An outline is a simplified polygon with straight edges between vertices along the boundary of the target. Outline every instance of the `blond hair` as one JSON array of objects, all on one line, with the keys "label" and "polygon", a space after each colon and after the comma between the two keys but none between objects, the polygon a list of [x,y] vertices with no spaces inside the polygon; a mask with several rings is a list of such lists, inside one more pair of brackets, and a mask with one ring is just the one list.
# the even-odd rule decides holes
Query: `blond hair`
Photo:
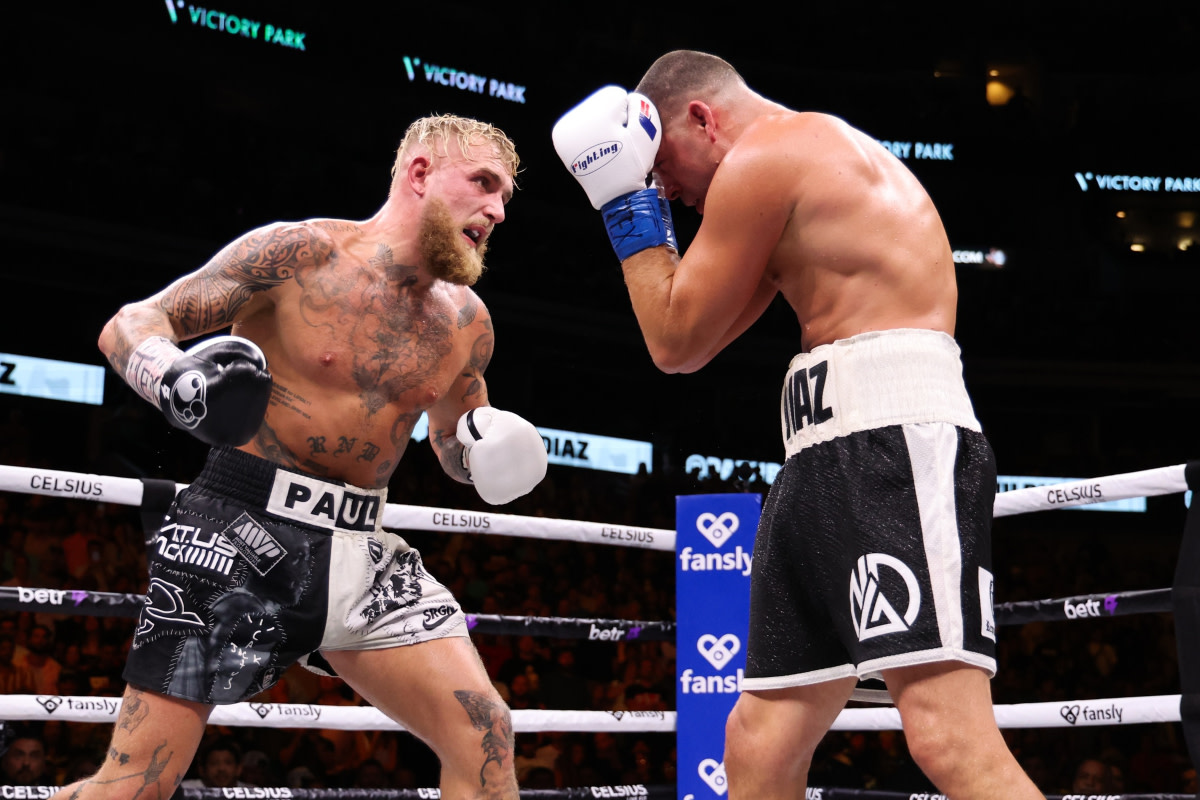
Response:
[{"label": "blond hair", "polygon": [[415,120],[407,129],[397,151],[396,159],[392,169],[393,179],[406,160],[415,150],[423,148],[436,155],[446,156],[445,144],[453,138],[464,158],[470,160],[472,147],[481,144],[493,146],[497,156],[515,183],[520,161],[513,142],[504,132],[492,124],[461,116],[446,114],[428,116]]}]

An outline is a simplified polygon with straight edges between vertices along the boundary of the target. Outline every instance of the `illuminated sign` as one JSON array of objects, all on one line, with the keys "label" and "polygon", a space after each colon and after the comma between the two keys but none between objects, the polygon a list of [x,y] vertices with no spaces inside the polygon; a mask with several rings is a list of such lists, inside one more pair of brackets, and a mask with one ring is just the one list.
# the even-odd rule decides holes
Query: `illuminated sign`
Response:
[{"label": "illuminated sign", "polygon": [[105,374],[104,367],[84,364],[0,353],[0,392],[40,398],[95,405],[102,405]]},{"label": "illuminated sign", "polygon": [[898,141],[878,140],[880,144],[902,160],[941,160],[945,161],[954,160],[954,143],[932,143],[905,141]]},{"label": "illuminated sign", "polygon": [[[1079,481],[1082,479],[1035,476],[1019,476],[997,475],[997,491],[1002,492],[1040,486],[1045,486]],[[1063,506],[1064,509],[1070,509],[1100,511],[1146,512],[1146,499],[1143,497],[1118,500],[1095,502],[1089,504],[1074,506]],[[1077,500],[1083,497],[1094,499],[1099,498],[1100,486],[1084,486],[1070,490],[1079,496],[1065,497],[1061,498],[1064,502]]]},{"label": "illuminated sign", "polygon": [[197,26],[271,44],[302,51],[305,50],[305,33],[221,11],[187,4],[182,0],[165,0],[166,5],[172,24],[178,23],[181,19]]},{"label": "illuminated sign", "polygon": [[738,466],[745,465],[752,471],[757,471],[762,480],[770,485],[783,465],[775,462],[757,461],[738,459],[721,458],[692,454],[685,459],[685,471],[690,474],[694,471],[698,471],[698,477],[704,478],[708,472],[724,480],[730,479]]},{"label": "illuminated sign", "polygon": [[1001,268],[1006,264],[1008,259],[1005,252],[997,248],[989,248],[988,250],[976,249],[956,249],[952,252],[954,263],[958,265],[967,265],[985,267]]},{"label": "illuminated sign", "polygon": [[[652,470],[652,443],[641,441],[546,428],[537,428],[548,454],[548,462],[552,464],[635,475],[642,466],[648,474]],[[410,437],[418,442],[428,437],[428,416],[423,412]]]},{"label": "illuminated sign", "polygon": [[1075,172],[1074,177],[1081,190],[1085,192],[1094,186],[1097,190],[1139,192],[1200,192],[1200,178],[1193,177],[1149,176],[1117,174],[1099,174],[1091,172]]},{"label": "illuminated sign", "polygon": [[525,86],[499,80],[457,69],[426,63],[415,57],[403,56],[403,60],[409,81],[414,82],[423,77],[426,82],[489,96],[512,102],[525,103]]}]

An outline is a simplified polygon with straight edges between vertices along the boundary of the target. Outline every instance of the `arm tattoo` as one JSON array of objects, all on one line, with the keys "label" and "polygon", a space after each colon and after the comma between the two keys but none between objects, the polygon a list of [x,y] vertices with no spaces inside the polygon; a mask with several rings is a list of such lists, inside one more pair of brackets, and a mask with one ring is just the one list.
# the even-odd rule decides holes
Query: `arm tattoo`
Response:
[{"label": "arm tattoo", "polygon": [[461,376],[467,380],[463,400],[482,394],[484,386],[482,376],[492,358],[494,346],[494,338],[491,321],[489,317],[483,321],[487,331],[480,335],[473,344],[466,371]]},{"label": "arm tattoo", "polygon": [[465,447],[457,438],[457,434],[455,430],[448,431],[440,429],[430,431],[429,435],[436,448],[440,463],[447,475],[465,483],[471,481],[469,471],[463,467],[463,452]]},{"label": "arm tattoo", "polygon": [[481,743],[485,758],[480,773],[481,786],[486,785],[487,780],[484,774],[489,764],[494,763],[500,768],[504,769],[504,762],[510,756],[515,745],[515,741],[511,723],[511,716],[506,708],[477,692],[455,690],[454,695],[467,712],[473,727],[477,730],[486,732]]},{"label": "arm tattoo", "polygon": [[476,296],[472,293],[468,293],[467,300],[465,304],[459,309],[458,322],[457,324],[459,329],[465,328],[475,320],[480,305]]},{"label": "arm tattoo", "polygon": [[301,269],[321,263],[329,258],[331,251],[328,240],[305,225],[277,225],[250,233],[227,245],[204,268],[169,287],[160,298],[159,307],[178,322],[185,334],[216,330],[232,323],[240,309],[257,293],[285,283]]}]

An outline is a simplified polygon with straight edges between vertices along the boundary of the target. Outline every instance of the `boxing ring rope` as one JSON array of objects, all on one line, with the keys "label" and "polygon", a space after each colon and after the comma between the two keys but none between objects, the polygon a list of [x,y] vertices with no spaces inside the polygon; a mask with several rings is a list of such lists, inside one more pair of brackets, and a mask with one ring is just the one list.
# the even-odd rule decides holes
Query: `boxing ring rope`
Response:
[{"label": "boxing ring rope", "polygon": [[[493,534],[674,551],[675,530],[390,504],[384,509],[383,526],[388,529]],[[1183,671],[1183,694],[993,706],[999,728],[1070,727],[1180,722],[1200,718],[1200,689]],[[1200,462],[998,493],[993,514],[998,517],[1119,500],[1186,492],[1200,482]],[[1179,574],[1174,588],[996,604],[996,624],[1013,625],[1038,620],[1056,620],[1106,616],[1188,610],[1200,614],[1200,579],[1181,580]],[[143,514],[160,515],[165,504],[185,484],[0,465],[0,490],[143,507]],[[233,726],[376,730],[404,730],[373,707],[259,703],[240,703],[215,708],[211,723]],[[558,731],[675,732],[675,712],[513,710],[515,732]],[[584,620],[468,614],[473,632],[584,638],[597,626],[618,629],[628,638],[673,640],[674,623],[621,620]],[[135,617],[143,595],[0,586],[0,609]],[[117,697],[0,696],[0,720],[60,719],[66,721],[115,723],[121,700]],[[831,730],[898,730],[902,728],[896,708],[844,708]],[[897,793],[824,789],[827,798],[898,797]],[[1200,524],[1196,522],[1194,536],[1186,537],[1180,558],[1194,554],[1200,564]],[[653,796],[662,787],[637,787],[640,792],[578,795],[596,797]],[[372,797],[426,797],[425,790],[390,790],[383,796],[373,789]],[[245,797],[322,797],[317,790],[295,790],[283,795],[249,794]],[[564,790],[522,791],[522,796],[565,797]],[[208,790],[188,790],[187,797],[231,797]],[[1181,660],[1195,645],[1180,642]],[[347,790],[325,790],[345,799]]]}]

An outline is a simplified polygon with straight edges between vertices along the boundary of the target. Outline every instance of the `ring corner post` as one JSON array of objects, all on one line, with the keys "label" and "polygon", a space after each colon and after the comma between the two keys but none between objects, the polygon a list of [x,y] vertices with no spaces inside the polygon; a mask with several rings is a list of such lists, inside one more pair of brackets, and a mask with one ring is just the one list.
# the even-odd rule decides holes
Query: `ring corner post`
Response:
[{"label": "ring corner post", "polygon": [[[1175,625],[1181,689],[1180,718],[1189,755],[1193,766],[1200,766],[1200,510],[1197,503],[1190,502],[1186,514],[1184,528],[1171,595],[1173,616]],[[1189,493],[1194,493],[1200,486],[1200,462],[1194,461],[1186,464],[1185,475]]]},{"label": "ring corner post", "polygon": [[742,689],[750,605],[750,575],[755,538],[762,507],[762,495],[745,493],[677,496],[676,501],[676,619],[677,797],[682,800],[728,795],[724,761],[725,723]]}]

